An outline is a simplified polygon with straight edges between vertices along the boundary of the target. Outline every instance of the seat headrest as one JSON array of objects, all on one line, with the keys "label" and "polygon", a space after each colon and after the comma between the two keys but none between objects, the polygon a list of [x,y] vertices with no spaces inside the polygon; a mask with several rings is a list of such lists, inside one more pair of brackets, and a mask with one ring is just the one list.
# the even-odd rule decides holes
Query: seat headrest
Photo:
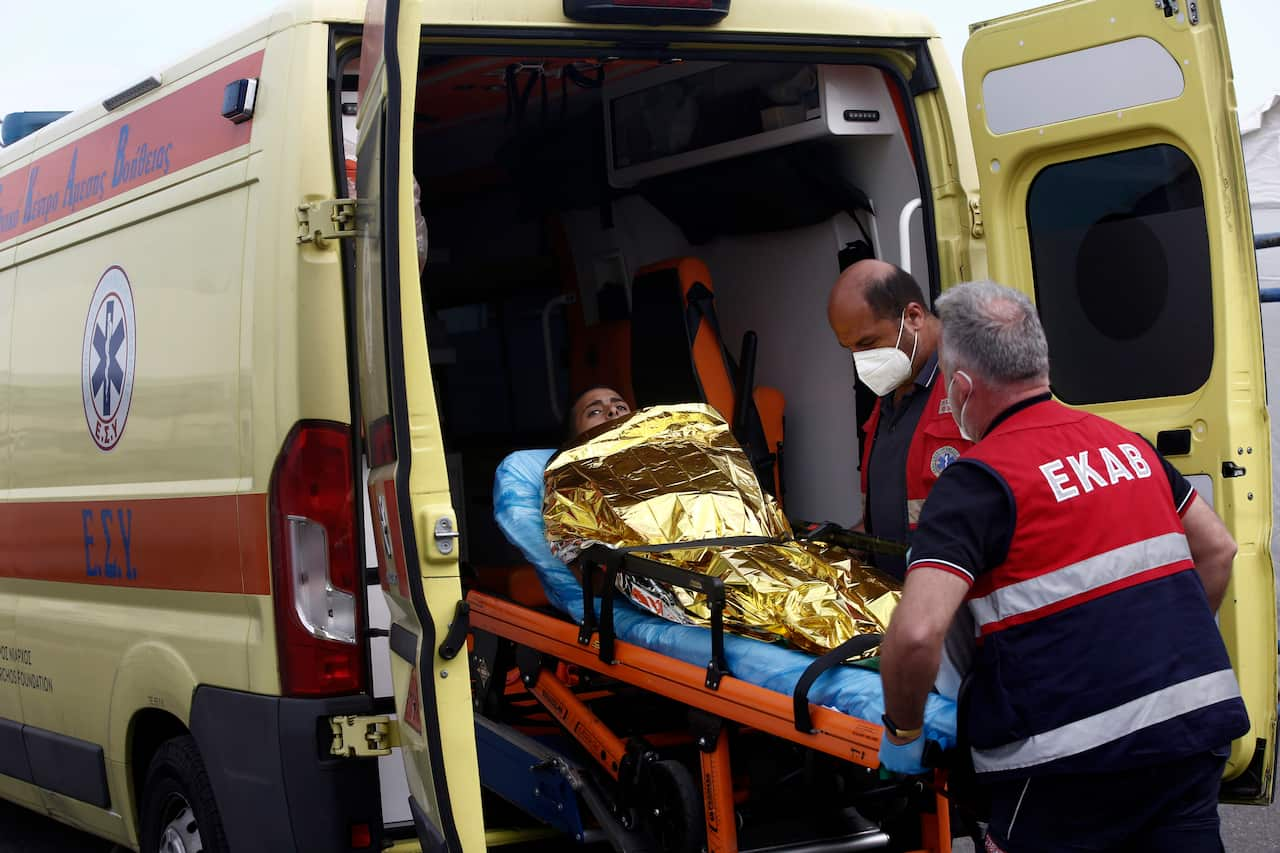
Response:
[{"label": "seat headrest", "polygon": [[650,277],[653,273],[674,272],[680,283],[680,292],[682,296],[687,296],[689,290],[695,283],[700,283],[709,290],[714,291],[712,279],[709,269],[700,258],[688,256],[661,261],[642,267],[636,274],[633,289],[646,286],[656,280]]},{"label": "seat headrest", "polygon": [[[709,269],[701,259],[689,256],[666,260],[642,267],[635,278],[632,293],[632,378],[638,406],[700,401],[709,403],[731,422],[734,414],[734,382],[721,339],[712,301],[712,281]],[[689,298],[691,293],[703,296],[692,309]]]}]

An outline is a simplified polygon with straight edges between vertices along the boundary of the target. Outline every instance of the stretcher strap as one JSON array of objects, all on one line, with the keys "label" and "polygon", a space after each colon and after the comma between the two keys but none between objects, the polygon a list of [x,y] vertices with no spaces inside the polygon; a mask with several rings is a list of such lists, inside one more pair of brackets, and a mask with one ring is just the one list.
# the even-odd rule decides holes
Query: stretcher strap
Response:
[{"label": "stretcher strap", "polygon": [[[598,542],[589,544],[583,548],[579,561],[583,599],[583,616],[579,634],[579,643],[588,645],[597,627],[594,594],[594,573],[597,568],[605,573],[602,592],[601,614],[602,626],[600,654],[602,660],[610,663],[612,656],[612,622],[613,600],[616,577],[619,571],[627,571],[622,562],[627,556],[706,547],[741,547],[759,544],[779,544],[789,540],[758,536],[738,536],[693,540],[684,542],[614,548]],[[703,585],[691,580],[702,576],[667,567],[670,572],[680,572],[680,578],[661,577],[656,579],[704,592]],[[653,578],[652,566],[662,571],[662,565],[636,556],[644,563],[632,563],[631,573]]]},{"label": "stretcher strap", "polygon": [[707,547],[742,547],[760,544],[784,544],[790,540],[780,538],[751,535],[742,535],[729,537],[720,537],[660,544],[626,547],[614,549],[618,554],[630,554],[661,553],[678,550],[686,550]]},{"label": "stretcher strap", "polygon": [[[773,496],[775,480],[772,472],[777,456],[770,452],[759,413],[752,398],[754,387],[754,376],[741,376],[739,366],[724,342],[714,305],[714,294],[703,282],[695,282],[686,293],[686,325],[691,358],[700,322],[707,322],[719,345],[725,369],[736,395],[743,395],[746,399],[736,401],[735,409],[741,409],[742,421],[738,422],[737,411],[720,413],[727,418],[735,417],[730,429],[746,454],[763,490]],[[695,360],[695,376],[699,372]],[[754,362],[750,368],[754,372]]]},{"label": "stretcher strap", "polygon": [[879,645],[883,638],[883,634],[862,634],[849,639],[831,651],[819,657],[805,669],[797,683],[793,695],[794,720],[796,729],[803,733],[813,733],[813,729],[809,707],[808,692],[818,677],[828,670]]},{"label": "stretcher strap", "polygon": [[817,523],[793,518],[789,519],[794,529],[800,532],[799,539],[825,542],[839,546],[851,551],[899,556],[905,556],[909,550],[907,543],[876,537],[844,528],[832,522]]},{"label": "stretcher strap", "polygon": [[729,671],[725,654],[723,614],[725,602],[724,582],[721,578],[688,571],[647,559],[639,554],[682,548],[715,545],[741,545],[780,541],[767,537],[743,536],[650,546],[638,546],[628,549],[612,549],[598,543],[583,549],[580,560],[584,600],[583,622],[579,634],[579,643],[589,645],[596,626],[593,592],[595,570],[602,569],[604,574],[599,624],[599,658],[606,663],[612,664],[615,638],[613,614],[617,575],[621,572],[651,579],[701,593],[705,596],[710,612],[711,658],[707,667],[706,688],[717,690],[721,680]]}]

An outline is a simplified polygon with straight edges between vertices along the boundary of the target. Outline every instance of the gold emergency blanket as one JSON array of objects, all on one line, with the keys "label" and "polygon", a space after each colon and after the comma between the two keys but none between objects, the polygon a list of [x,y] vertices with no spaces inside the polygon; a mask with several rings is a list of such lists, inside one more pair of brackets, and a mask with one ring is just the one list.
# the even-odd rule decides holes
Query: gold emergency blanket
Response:
[{"label": "gold emergency blanket", "polygon": [[[856,560],[849,552],[826,543],[793,541],[791,528],[775,501],[762,490],[746,456],[717,412],[703,403],[651,407],[598,428],[551,460],[547,467],[544,513],[549,544],[559,558],[572,563],[582,548],[595,543],[624,547],[673,544],[672,550],[641,555],[686,570],[723,578],[726,593],[725,624],[733,630],[766,639],[782,639],[810,652],[823,653],[858,634],[884,632],[900,594],[898,584]],[[704,595],[643,578],[622,575],[617,585],[632,602],[670,620],[687,624],[706,624],[710,613]],[[679,543],[754,535],[778,541],[759,544],[678,547]]]}]

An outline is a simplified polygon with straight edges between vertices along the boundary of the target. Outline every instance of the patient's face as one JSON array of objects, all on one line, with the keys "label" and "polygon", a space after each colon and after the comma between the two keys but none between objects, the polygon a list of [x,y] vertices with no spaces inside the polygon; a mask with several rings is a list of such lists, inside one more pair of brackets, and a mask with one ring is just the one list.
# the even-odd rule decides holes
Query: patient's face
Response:
[{"label": "patient's face", "polygon": [[617,390],[605,387],[592,389],[580,397],[575,404],[571,414],[575,435],[579,435],[595,426],[631,413],[629,406]]}]

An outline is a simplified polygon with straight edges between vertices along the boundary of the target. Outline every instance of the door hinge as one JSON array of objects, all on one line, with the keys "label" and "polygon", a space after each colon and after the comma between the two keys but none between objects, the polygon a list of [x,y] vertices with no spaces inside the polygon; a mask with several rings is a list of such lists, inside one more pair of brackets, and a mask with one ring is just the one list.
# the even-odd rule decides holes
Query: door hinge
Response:
[{"label": "door hinge", "polygon": [[982,238],[984,235],[984,228],[980,200],[974,198],[969,200],[969,207],[971,218],[971,236],[974,238]]},{"label": "door hinge", "polygon": [[347,758],[373,757],[391,754],[393,748],[400,745],[398,722],[385,715],[371,716],[342,715],[330,718],[332,737],[330,755]]},{"label": "door hinge", "polygon": [[297,209],[298,234],[297,244],[313,243],[319,248],[327,248],[327,241],[355,236],[356,199],[328,199],[300,204]]}]

